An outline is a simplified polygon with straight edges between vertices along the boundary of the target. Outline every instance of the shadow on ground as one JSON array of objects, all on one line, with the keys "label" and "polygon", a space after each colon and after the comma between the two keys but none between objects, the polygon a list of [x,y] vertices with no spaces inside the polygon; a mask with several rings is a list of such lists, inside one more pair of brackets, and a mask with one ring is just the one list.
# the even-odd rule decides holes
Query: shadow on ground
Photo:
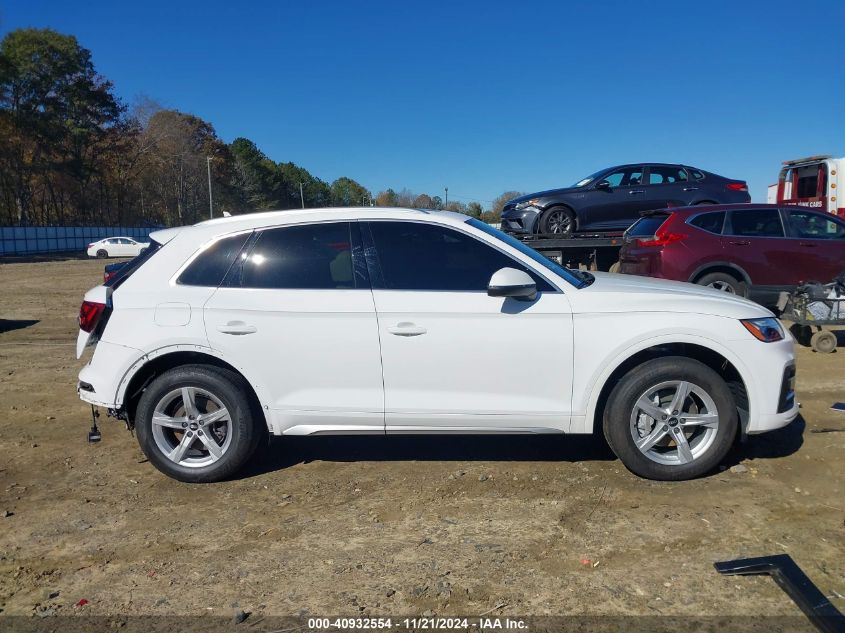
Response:
[{"label": "shadow on ground", "polygon": [[728,466],[732,466],[746,459],[770,459],[786,457],[797,452],[803,444],[803,437],[807,424],[800,414],[795,420],[785,427],[771,432],[750,436],[746,442],[737,444],[727,457],[724,463]]},{"label": "shadow on ground", "polygon": [[38,320],[33,320],[27,319],[23,320],[7,319],[0,319],[0,333],[3,333],[15,330],[22,329],[32,326],[40,322]]},{"label": "shadow on ground", "polygon": [[[247,478],[276,471],[301,463],[316,461],[346,462],[363,461],[434,461],[549,462],[612,461],[616,459],[603,438],[589,435],[441,435],[399,435],[395,436],[355,436],[273,437],[240,474],[238,478]],[[806,424],[800,415],[795,421],[783,429],[751,437],[748,442],[736,446],[725,459],[724,465],[729,467],[747,459],[769,459],[785,457],[794,453],[801,447]]]},{"label": "shadow on ground", "polygon": [[489,461],[496,462],[519,461],[551,461],[572,462],[588,460],[608,461],[616,458],[603,441],[591,436],[525,435],[398,435],[394,436],[337,436],[272,438],[268,447],[259,454],[241,474],[242,477],[250,477],[286,468],[295,464],[316,461],[350,462],[355,461]]}]

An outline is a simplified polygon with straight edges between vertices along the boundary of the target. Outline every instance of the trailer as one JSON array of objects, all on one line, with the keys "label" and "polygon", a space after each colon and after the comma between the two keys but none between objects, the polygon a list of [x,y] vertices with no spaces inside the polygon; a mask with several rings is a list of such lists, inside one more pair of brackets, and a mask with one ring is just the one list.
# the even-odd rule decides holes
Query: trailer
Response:
[{"label": "trailer", "polygon": [[619,252],[623,244],[623,237],[621,233],[611,234],[576,234],[569,238],[562,238],[557,235],[548,234],[524,235],[511,235],[559,264],[572,268],[578,268],[597,271],[616,272],[618,268]]}]

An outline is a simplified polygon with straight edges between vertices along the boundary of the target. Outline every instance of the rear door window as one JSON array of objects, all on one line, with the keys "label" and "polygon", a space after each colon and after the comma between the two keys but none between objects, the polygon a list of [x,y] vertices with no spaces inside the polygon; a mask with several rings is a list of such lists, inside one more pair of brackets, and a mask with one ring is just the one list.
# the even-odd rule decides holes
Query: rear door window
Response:
[{"label": "rear door window", "polygon": [[237,281],[233,284],[245,288],[288,289],[353,289],[357,287],[369,287],[366,278],[356,272],[353,263],[353,254],[351,226],[349,222],[331,222],[266,229],[260,232],[242,262],[236,275]]},{"label": "rear door window", "polygon": [[750,237],[784,237],[784,230],[779,211],[775,209],[751,209],[747,210],[735,210],[730,212],[730,227],[728,235]]},{"label": "rear door window", "polygon": [[704,213],[697,216],[690,220],[689,224],[711,233],[717,234],[721,234],[723,229],[726,213],[723,211],[720,212]]},{"label": "rear door window", "polygon": [[688,181],[686,172],[683,168],[675,166],[667,166],[653,165],[649,167],[649,177],[648,184],[654,185],[669,184],[674,184]]}]

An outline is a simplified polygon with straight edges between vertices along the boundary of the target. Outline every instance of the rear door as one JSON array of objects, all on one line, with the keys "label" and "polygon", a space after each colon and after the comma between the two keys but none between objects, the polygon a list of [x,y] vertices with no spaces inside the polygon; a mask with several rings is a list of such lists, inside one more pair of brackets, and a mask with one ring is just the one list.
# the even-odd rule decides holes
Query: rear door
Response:
[{"label": "rear door", "polygon": [[800,276],[794,260],[794,241],[786,236],[783,222],[779,209],[772,207],[756,207],[749,205],[748,209],[734,209],[729,211],[721,241],[726,259],[740,266],[749,275],[752,285],[782,286],[796,284]]},{"label": "rear door", "polygon": [[802,281],[819,281],[825,283],[830,281],[845,270],[845,222],[829,214],[818,213],[803,209],[790,208],[783,210],[788,222],[790,235],[794,244],[795,264]]},{"label": "rear door", "polygon": [[691,198],[690,184],[688,174],[683,167],[675,165],[649,165],[645,174],[644,197],[652,209],[685,206]]},{"label": "rear door", "polygon": [[260,387],[262,401],[270,403],[270,414],[275,428],[305,435],[314,431],[384,432],[383,386],[377,322],[357,222],[321,222],[257,230],[249,245],[227,274],[225,280],[205,305],[205,324],[210,343]]}]

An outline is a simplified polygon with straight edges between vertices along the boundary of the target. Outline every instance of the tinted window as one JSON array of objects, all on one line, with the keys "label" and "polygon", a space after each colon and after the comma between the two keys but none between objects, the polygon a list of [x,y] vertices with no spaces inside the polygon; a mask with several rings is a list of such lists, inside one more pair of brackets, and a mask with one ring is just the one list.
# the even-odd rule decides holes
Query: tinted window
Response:
[{"label": "tinted window", "polygon": [[670,184],[687,181],[687,175],[683,168],[671,166],[651,166],[649,169],[649,184]]},{"label": "tinted window", "polygon": [[697,227],[709,232],[721,235],[725,218],[725,212],[714,212],[712,213],[705,213],[697,216],[690,221],[689,224]]},{"label": "tinted window", "polygon": [[845,224],[838,219],[809,211],[797,210],[788,210],[788,212],[793,233],[797,237],[807,239],[841,239],[845,238]]},{"label": "tinted window", "polygon": [[220,285],[226,273],[237,255],[241,250],[250,234],[245,233],[221,239],[214,242],[195,258],[185,271],[178,278],[177,283],[187,285],[216,287]]},{"label": "tinted window", "polygon": [[731,211],[731,235],[755,237],[783,237],[784,233],[778,209],[751,209],[753,210]]},{"label": "tinted window", "polygon": [[350,289],[356,287],[353,268],[350,226],[348,222],[323,223],[264,230],[259,235],[243,262],[240,271],[240,286],[252,288],[297,289]]},{"label": "tinted window", "polygon": [[410,222],[371,222],[370,226],[381,266],[384,288],[402,290],[472,291],[486,291],[492,274],[501,268],[508,267],[524,270],[534,279],[539,290],[550,291],[555,289],[538,275],[507,255],[473,237],[446,227]]},{"label": "tinted window", "polygon": [[695,180],[703,180],[704,178],[704,174],[699,170],[692,168],[688,170],[690,174]]},{"label": "tinted window", "polygon": [[150,244],[144,252],[126,262],[119,268],[117,273],[112,277],[104,285],[113,289],[117,288],[154,255],[161,248],[160,244],[150,238]]},{"label": "tinted window", "polygon": [[642,167],[637,166],[623,169],[610,173],[601,179],[608,182],[613,187],[624,187],[640,185],[642,183],[643,171]]},{"label": "tinted window", "polygon": [[644,217],[635,222],[626,232],[626,235],[633,237],[653,237],[658,229],[667,219],[668,215],[656,215],[654,216]]}]

